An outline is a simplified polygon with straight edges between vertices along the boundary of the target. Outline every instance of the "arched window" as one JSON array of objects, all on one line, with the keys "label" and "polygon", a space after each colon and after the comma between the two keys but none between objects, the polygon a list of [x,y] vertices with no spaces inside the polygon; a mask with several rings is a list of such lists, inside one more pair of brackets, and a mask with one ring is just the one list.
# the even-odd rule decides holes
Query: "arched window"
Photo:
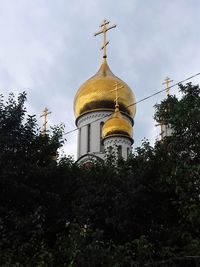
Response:
[{"label": "arched window", "polygon": [[121,158],[122,156],[122,146],[120,144],[117,148],[118,158]]},{"label": "arched window", "polygon": [[87,131],[87,152],[90,152],[91,140],[91,126],[92,125],[88,124]]},{"label": "arched window", "polygon": [[104,152],[104,148],[102,140],[102,130],[104,123],[105,122],[101,122],[100,125],[100,152]]}]

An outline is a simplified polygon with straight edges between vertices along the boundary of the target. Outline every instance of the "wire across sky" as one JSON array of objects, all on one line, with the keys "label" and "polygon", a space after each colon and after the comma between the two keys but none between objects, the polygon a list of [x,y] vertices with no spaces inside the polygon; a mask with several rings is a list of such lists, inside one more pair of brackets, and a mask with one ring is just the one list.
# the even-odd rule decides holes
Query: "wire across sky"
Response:
[{"label": "wire across sky", "polygon": [[[165,87],[164,89],[162,89],[152,94],[137,101],[128,105],[127,108],[129,107],[145,101],[167,90],[166,89]],[[176,86],[192,79],[200,75],[200,71],[199,73],[197,73],[182,80],[176,83],[175,83],[168,87],[168,89],[170,89]],[[111,116],[113,114],[108,114],[102,117],[92,121],[92,122],[88,123],[90,124],[103,119],[103,118]],[[64,133],[64,135],[67,135],[72,133],[78,130],[80,128],[75,128],[69,131]],[[89,125],[87,124],[83,125],[85,126]]]}]

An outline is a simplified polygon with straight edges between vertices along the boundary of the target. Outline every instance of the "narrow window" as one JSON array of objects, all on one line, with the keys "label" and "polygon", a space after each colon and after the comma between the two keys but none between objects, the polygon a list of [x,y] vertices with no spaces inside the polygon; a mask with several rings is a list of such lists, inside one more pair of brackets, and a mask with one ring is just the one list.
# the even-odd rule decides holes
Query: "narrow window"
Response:
[{"label": "narrow window", "polygon": [[81,128],[79,128],[79,132],[78,141],[78,156],[82,155],[81,154]]},{"label": "narrow window", "polygon": [[91,128],[90,124],[88,124],[87,137],[87,152],[90,152],[91,140]]},{"label": "narrow window", "polygon": [[131,148],[127,147],[127,159],[130,153],[130,149]]},{"label": "narrow window", "polygon": [[117,147],[118,153],[118,158],[122,157],[122,146],[121,145]]},{"label": "narrow window", "polygon": [[101,122],[100,125],[100,152],[104,152],[104,148],[102,140],[102,130],[104,123],[105,122]]},{"label": "narrow window", "polygon": [[110,146],[109,145],[108,150],[109,155],[111,155],[113,152],[113,148],[114,147]]}]

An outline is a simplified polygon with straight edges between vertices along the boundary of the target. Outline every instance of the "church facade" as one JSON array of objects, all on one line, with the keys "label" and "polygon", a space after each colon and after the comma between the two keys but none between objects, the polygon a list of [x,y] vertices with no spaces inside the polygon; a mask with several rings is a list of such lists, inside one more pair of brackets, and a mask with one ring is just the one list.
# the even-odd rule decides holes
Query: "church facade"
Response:
[{"label": "church facade", "polygon": [[134,117],[136,112],[135,99],[134,93],[126,83],[112,73],[107,62],[106,47],[108,43],[106,40],[106,32],[117,26],[115,25],[108,27],[109,22],[104,20],[103,24],[101,26],[102,30],[94,35],[102,34],[104,35],[103,52],[103,58],[102,63],[97,73],[82,84],[75,95],[74,104],[74,112],[76,119],[76,125],[78,129],[78,141],[77,156],[78,162],[83,163],[95,159],[103,160],[106,153],[116,153],[117,156],[127,159],[129,153],[130,153],[133,142],[133,133]]}]

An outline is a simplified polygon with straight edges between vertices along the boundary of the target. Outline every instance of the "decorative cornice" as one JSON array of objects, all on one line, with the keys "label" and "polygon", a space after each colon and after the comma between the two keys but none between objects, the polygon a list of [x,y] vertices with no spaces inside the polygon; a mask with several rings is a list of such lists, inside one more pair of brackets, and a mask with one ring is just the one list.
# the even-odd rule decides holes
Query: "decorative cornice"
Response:
[{"label": "decorative cornice", "polygon": [[100,118],[105,119],[110,118],[108,117],[112,114],[110,112],[110,115],[107,111],[107,114],[104,110],[104,112],[94,112],[86,114],[83,116],[79,117],[79,119],[80,120],[76,121],[76,124],[77,126],[83,123],[84,122],[86,122],[91,119],[95,119]]},{"label": "decorative cornice", "polygon": [[[87,112],[83,113],[78,117],[76,118],[75,123],[77,127],[78,123],[79,119],[80,119],[84,116],[88,114],[94,113],[95,111],[95,113],[100,112],[111,112],[111,115],[114,111],[114,109],[95,109],[91,110]],[[133,118],[126,113],[122,111],[120,111],[122,114],[123,115],[129,119],[133,127],[134,124],[134,122]]]},{"label": "decorative cornice", "polygon": [[120,134],[119,135],[117,134],[112,134],[114,135],[110,135],[104,138],[103,142],[105,143],[107,139],[108,141],[110,138],[111,142],[113,140],[115,139],[114,138],[118,138],[114,140],[120,140],[120,139],[125,140],[125,139],[130,141],[132,146],[133,142],[134,144],[134,140],[133,139],[128,137],[128,136]]},{"label": "decorative cornice", "polygon": [[131,147],[132,143],[130,139],[121,137],[121,138],[118,137],[117,139],[113,138],[111,140],[111,138],[104,141],[104,146],[107,147],[105,146],[110,146],[122,144],[130,145]]}]

